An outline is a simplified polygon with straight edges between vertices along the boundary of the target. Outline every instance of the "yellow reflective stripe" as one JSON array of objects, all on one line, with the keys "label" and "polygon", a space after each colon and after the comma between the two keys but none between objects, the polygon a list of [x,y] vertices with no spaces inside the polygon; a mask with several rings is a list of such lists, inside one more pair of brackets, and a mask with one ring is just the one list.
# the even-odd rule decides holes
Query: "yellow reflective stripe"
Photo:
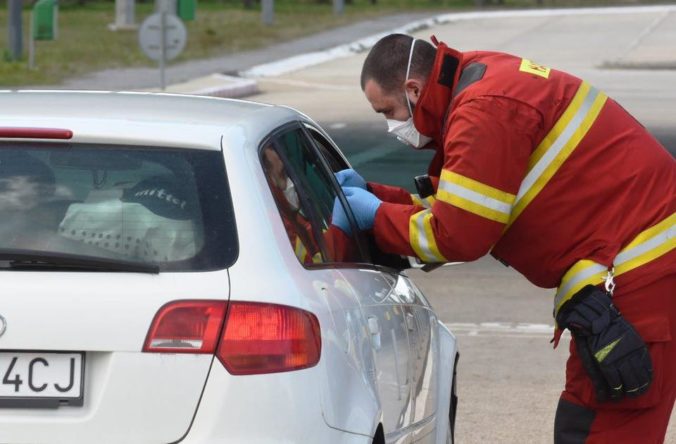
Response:
[{"label": "yellow reflective stripe", "polygon": [[529,170],[520,187],[508,225],[509,227],[541,191],[583,139],[597,118],[607,99],[605,94],[583,82],[571,103],[554,127],[537,148],[529,161]]},{"label": "yellow reflective stripe", "polygon": [[[614,275],[618,276],[665,255],[676,247],[676,212],[666,219],[642,232],[624,248],[618,254],[613,263],[614,267]],[[597,285],[603,283],[608,272],[606,267],[590,260],[580,260],[565,273],[555,299],[555,315],[562,305],[586,285]]]},{"label": "yellow reflective stripe", "polygon": [[434,196],[429,196],[425,198],[420,198],[419,194],[411,194],[411,198],[414,205],[422,206],[426,208],[431,208],[434,203],[436,200]]},{"label": "yellow reflective stripe", "polygon": [[505,192],[493,187],[484,184],[468,177],[459,174],[455,172],[443,169],[440,179],[440,182],[450,182],[506,204],[511,205],[515,199],[515,195]]},{"label": "yellow reflective stripe", "polygon": [[322,253],[318,252],[312,257],[312,262],[315,263],[320,263],[324,262],[322,260],[321,254]]},{"label": "yellow reflective stripe", "polygon": [[423,200],[425,207],[430,208],[431,208],[436,201],[436,197],[434,196],[429,196],[423,199]]},{"label": "yellow reflective stripe", "polygon": [[625,250],[632,249],[638,245],[642,243],[664,231],[676,224],[676,213],[674,213],[659,223],[653,226],[642,232],[630,243],[623,249]]},{"label": "yellow reflective stripe", "polygon": [[603,361],[607,356],[617,345],[622,339],[622,336],[604,347],[595,353],[594,356],[595,358],[599,363]]},{"label": "yellow reflective stripe", "polygon": [[673,214],[658,224],[642,232],[626,247],[618,254],[614,261],[615,275],[620,275],[636,268],[658,258],[667,253],[676,247],[676,213]]},{"label": "yellow reflective stripe", "polygon": [[606,267],[590,260],[580,260],[572,267],[566,273],[562,279],[561,284],[555,298],[555,317],[562,305],[570,299],[575,294],[587,285],[598,285],[604,282],[607,272]]},{"label": "yellow reflective stripe", "polygon": [[466,199],[460,197],[456,195],[453,195],[442,190],[437,193],[440,201],[442,201],[467,211],[490,220],[505,224],[509,221],[509,215],[499,211],[493,210]]},{"label": "yellow reflective stripe", "polygon": [[542,157],[545,153],[554,143],[570,123],[572,119],[581,106],[591,87],[589,83],[583,81],[571,102],[554,126],[540,143],[529,159],[528,170],[529,172],[533,167]]},{"label": "yellow reflective stripe", "polygon": [[308,252],[305,246],[301,240],[300,241],[300,237],[296,237],[295,246],[294,250],[297,257],[301,262],[305,262],[306,257]]},{"label": "yellow reflective stripe", "polygon": [[447,260],[439,251],[431,224],[431,219],[433,216],[432,211],[428,209],[417,213],[412,216],[409,221],[409,233],[410,245],[418,257],[425,262],[447,262]]},{"label": "yellow reflective stripe", "polygon": [[515,196],[511,194],[489,186],[475,180],[447,170],[443,170],[437,191],[436,199],[452,205],[488,219],[502,223],[506,223],[509,219],[512,206]]}]

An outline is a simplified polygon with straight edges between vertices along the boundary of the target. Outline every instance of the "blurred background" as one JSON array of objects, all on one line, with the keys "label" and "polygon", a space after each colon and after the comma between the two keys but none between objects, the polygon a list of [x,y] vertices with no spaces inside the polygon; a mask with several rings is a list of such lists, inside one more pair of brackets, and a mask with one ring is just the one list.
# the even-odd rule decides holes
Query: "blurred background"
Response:
[{"label": "blurred background", "polygon": [[[229,54],[239,51],[259,48],[348,24],[394,14],[411,13],[426,15],[475,9],[508,8],[566,7],[650,4],[670,2],[631,0],[378,0],[345,0],[342,10],[337,13],[333,0],[274,0],[274,21],[271,25],[263,22],[260,0],[200,0],[195,3],[194,20],[185,20],[189,36],[186,47],[175,62]],[[136,28],[110,30],[116,21],[116,2],[112,0],[58,0],[58,37],[52,40],[38,41],[35,49],[36,69],[28,69],[27,54],[30,13],[38,0],[1,0],[0,8],[0,87],[58,84],[67,78],[102,69],[154,65],[139,49]],[[13,60],[8,41],[8,2],[18,2],[22,6],[23,42],[24,50],[19,60]],[[152,0],[137,0],[132,14],[134,24],[138,25],[157,8]]]}]

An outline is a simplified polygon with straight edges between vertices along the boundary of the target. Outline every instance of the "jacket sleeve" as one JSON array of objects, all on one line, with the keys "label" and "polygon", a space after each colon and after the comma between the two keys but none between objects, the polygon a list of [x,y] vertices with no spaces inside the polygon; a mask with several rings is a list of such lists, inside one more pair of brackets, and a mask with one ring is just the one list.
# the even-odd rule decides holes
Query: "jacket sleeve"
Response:
[{"label": "jacket sleeve", "polygon": [[326,245],[328,257],[327,260],[330,262],[357,262],[359,259],[359,253],[355,242],[353,238],[344,233],[341,229],[334,225],[331,225],[328,229],[323,232],[324,240]]},{"label": "jacket sleeve", "polygon": [[[371,182],[367,184],[367,189],[371,192],[383,202],[395,203],[409,205],[416,205],[430,208],[435,198],[431,196],[422,199],[418,194],[412,194],[403,188]],[[434,188],[436,189],[438,182],[438,178],[431,178]]]},{"label": "jacket sleeve", "polygon": [[469,261],[477,259],[486,254],[498,240],[509,221],[512,206],[528,165],[528,159],[542,133],[542,118],[539,112],[528,105],[507,98],[489,96],[474,99],[459,106],[450,114],[444,141],[444,164],[432,208],[422,209],[417,206],[398,203],[383,203],[377,211],[374,226],[374,235],[379,248],[385,252],[419,257],[424,262]]},{"label": "jacket sleeve", "polygon": [[367,189],[384,202],[396,203],[409,205],[413,204],[411,194],[404,188],[371,182],[367,182]]}]

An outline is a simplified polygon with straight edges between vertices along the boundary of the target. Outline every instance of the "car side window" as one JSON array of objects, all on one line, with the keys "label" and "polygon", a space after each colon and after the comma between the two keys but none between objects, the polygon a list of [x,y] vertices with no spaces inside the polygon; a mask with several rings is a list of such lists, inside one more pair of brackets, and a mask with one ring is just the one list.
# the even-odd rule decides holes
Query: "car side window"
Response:
[{"label": "car side window", "polygon": [[333,172],[335,172],[349,168],[349,166],[343,157],[337,153],[335,147],[316,129],[310,126],[306,126],[310,135],[315,142],[319,150]]},{"label": "car side window", "polygon": [[[299,261],[305,265],[342,262],[364,262],[359,247],[354,237],[332,223],[334,208],[346,212],[330,173],[325,167],[305,132],[300,127],[293,127],[274,136],[262,145],[260,154],[262,164],[267,180],[281,216],[291,245]],[[350,226],[348,221],[342,224]],[[355,228],[347,231],[356,232]]]}]

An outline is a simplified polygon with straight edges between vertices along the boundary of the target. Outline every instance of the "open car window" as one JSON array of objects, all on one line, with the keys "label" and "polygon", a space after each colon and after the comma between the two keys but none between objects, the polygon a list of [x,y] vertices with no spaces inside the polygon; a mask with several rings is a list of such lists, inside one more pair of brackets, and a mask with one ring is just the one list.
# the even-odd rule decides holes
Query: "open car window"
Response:
[{"label": "open car window", "polygon": [[53,257],[58,254],[155,264],[161,271],[202,271],[222,269],[233,263],[237,255],[237,236],[222,154],[218,151],[130,146],[75,144],[64,146],[40,143],[4,143],[0,143],[0,210],[3,216],[0,220],[0,250],[41,252]]},{"label": "open car window", "polygon": [[336,172],[350,167],[341,154],[339,154],[333,144],[319,131],[312,126],[306,125],[309,134],[314,141],[316,146],[333,172]]},{"label": "open car window", "polygon": [[364,262],[362,252],[354,236],[345,232],[332,223],[334,209],[339,207],[346,211],[333,177],[333,173],[327,170],[315,147],[303,129],[295,125],[278,133],[265,142],[261,147],[260,157],[267,180],[276,203],[292,248],[300,262],[307,266],[314,264],[349,262]]},{"label": "open car window", "polygon": [[[375,240],[371,233],[365,232],[359,232],[357,235],[357,241],[361,246],[363,251],[367,251],[368,258],[368,263],[383,266],[397,270],[401,270],[409,267],[410,265],[407,259],[399,255],[384,253],[379,249]],[[322,132],[306,122],[305,127],[317,150],[321,155],[324,160],[327,167],[336,172],[350,167],[345,158],[331,140],[324,136]]]}]

